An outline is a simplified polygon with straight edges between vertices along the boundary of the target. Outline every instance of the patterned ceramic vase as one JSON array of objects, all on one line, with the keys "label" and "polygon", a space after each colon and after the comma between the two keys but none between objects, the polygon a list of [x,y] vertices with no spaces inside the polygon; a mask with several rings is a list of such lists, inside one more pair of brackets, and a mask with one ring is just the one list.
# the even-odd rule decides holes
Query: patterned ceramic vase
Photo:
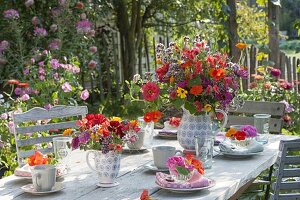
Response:
[{"label": "patterned ceramic vase", "polygon": [[224,117],[223,119],[223,123],[219,128],[217,131],[215,128],[213,132],[213,126],[212,121],[210,116],[206,114],[204,115],[191,115],[188,110],[184,109],[183,110],[183,115],[179,126],[178,129],[177,137],[180,145],[186,150],[190,150],[194,151],[195,149],[195,141],[194,137],[197,136],[212,135],[217,132],[221,129],[224,128],[227,122],[227,115],[224,111],[217,109],[216,112],[218,112],[222,113]]},{"label": "patterned ceramic vase", "polygon": [[132,143],[128,142],[127,145],[129,149],[134,149],[136,150],[141,149],[144,143],[145,130],[141,130],[137,133],[136,133],[138,137],[137,137],[136,141]]},{"label": "patterned ceramic vase", "polygon": [[[113,187],[119,184],[118,182],[114,182],[119,172],[120,168],[120,161],[121,155],[118,153],[111,151],[105,154],[100,151],[98,151],[92,150],[87,152],[86,156],[86,160],[88,165],[90,169],[97,172],[99,178],[99,182],[96,186],[103,187]],[[94,159],[95,165],[91,165],[90,160],[89,162],[89,157],[90,153],[94,155]]]}]

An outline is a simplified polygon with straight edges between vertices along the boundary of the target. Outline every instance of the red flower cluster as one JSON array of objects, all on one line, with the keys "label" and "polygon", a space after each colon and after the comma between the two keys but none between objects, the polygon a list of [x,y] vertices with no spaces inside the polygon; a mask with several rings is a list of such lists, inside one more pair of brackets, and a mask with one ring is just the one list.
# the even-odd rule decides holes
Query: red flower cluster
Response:
[{"label": "red flower cluster", "polygon": [[86,126],[90,128],[91,127],[95,126],[96,125],[102,124],[108,120],[103,116],[105,115],[99,114],[88,114],[85,119],[87,120],[85,121],[84,121]]},{"label": "red flower cluster", "polygon": [[186,157],[187,162],[193,166],[199,173],[203,175],[204,173],[204,169],[202,165],[202,162],[194,158],[194,155],[190,154],[187,154]]},{"label": "red flower cluster", "polygon": [[169,119],[169,124],[176,127],[179,127],[181,119],[182,118],[173,117]]},{"label": "red flower cluster", "polygon": [[150,111],[152,112],[147,112],[144,116],[144,120],[145,122],[149,122],[153,121],[154,122],[158,122],[158,120],[162,117],[162,113],[159,111]]}]

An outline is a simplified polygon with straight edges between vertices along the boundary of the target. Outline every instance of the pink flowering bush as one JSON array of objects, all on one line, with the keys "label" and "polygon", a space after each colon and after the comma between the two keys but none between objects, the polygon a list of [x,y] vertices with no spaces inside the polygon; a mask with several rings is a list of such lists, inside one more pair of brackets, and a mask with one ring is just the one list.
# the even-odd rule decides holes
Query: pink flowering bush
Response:
[{"label": "pink flowering bush", "polygon": [[300,104],[299,100],[300,96],[296,93],[294,89],[299,83],[295,82],[291,83],[286,80],[279,78],[281,77],[281,73],[280,69],[273,67],[266,66],[262,66],[257,69],[257,74],[253,74],[254,81],[250,84],[250,88],[244,95],[245,99],[249,100],[262,101],[268,101],[283,102],[285,105],[285,115],[283,116],[284,124],[285,128],[292,132],[294,131],[296,132],[300,130],[300,121],[299,117],[300,111]]}]

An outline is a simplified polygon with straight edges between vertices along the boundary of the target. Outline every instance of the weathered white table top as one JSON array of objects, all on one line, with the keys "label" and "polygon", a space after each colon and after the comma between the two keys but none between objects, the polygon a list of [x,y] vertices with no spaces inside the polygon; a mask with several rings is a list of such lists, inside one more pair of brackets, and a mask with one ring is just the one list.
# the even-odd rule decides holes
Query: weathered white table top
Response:
[{"label": "weathered white table top", "polygon": [[[77,150],[72,153],[71,172],[59,181],[63,182],[65,189],[59,192],[44,196],[36,196],[29,194],[23,192],[20,187],[29,183],[30,180],[26,180],[13,176],[6,177],[0,180],[0,199],[45,199],[58,200],[63,199],[67,200],[78,199],[122,200],[128,200],[139,199],[140,195],[144,189],[148,189],[152,197],[159,200],[177,200],[181,199],[194,200],[214,200],[216,199],[221,200],[230,198],[236,191],[250,180],[258,176],[264,170],[271,166],[275,161],[278,153],[279,141],[282,138],[286,138],[288,136],[277,135],[271,137],[270,142],[266,145],[263,153],[246,159],[231,159],[218,155],[213,160],[213,168],[205,171],[205,176],[216,180],[216,185],[208,190],[204,190],[192,193],[187,193],[183,194],[170,192],[159,188],[155,183],[155,172],[147,170],[144,166],[152,162],[153,159],[151,150],[140,154],[122,154],[121,167],[117,180],[121,185],[111,188],[100,188],[96,186],[98,178],[96,174],[89,169],[85,161],[85,152]],[[154,139],[154,145],[171,145],[180,148],[177,140],[170,140]]]}]

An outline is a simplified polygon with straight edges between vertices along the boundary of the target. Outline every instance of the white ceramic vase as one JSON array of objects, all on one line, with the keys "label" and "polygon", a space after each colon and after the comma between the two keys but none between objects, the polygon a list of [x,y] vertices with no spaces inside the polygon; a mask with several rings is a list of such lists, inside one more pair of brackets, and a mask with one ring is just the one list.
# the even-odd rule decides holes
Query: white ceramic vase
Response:
[{"label": "white ceramic vase", "polygon": [[[86,160],[89,167],[91,169],[96,172],[97,172],[99,178],[99,182],[96,186],[103,187],[113,187],[119,185],[119,183],[115,181],[115,180],[118,175],[120,168],[120,160],[121,156],[120,154],[113,151],[109,151],[109,152],[105,154],[100,151],[99,151],[92,150],[87,152],[86,156]],[[91,164],[89,160],[90,160],[89,157],[92,153],[94,156],[94,165]]]},{"label": "white ceramic vase", "polygon": [[212,135],[212,137],[214,133],[219,131],[220,129],[224,128],[227,122],[227,114],[222,110],[216,109],[216,112],[218,112],[222,113],[224,117],[222,125],[220,126],[218,130],[213,130],[212,126],[213,126],[211,118],[208,114],[200,115],[191,115],[188,110],[184,109],[183,110],[183,115],[179,126],[178,129],[177,137],[180,145],[186,150],[194,151],[195,149],[195,136],[199,136]]}]

